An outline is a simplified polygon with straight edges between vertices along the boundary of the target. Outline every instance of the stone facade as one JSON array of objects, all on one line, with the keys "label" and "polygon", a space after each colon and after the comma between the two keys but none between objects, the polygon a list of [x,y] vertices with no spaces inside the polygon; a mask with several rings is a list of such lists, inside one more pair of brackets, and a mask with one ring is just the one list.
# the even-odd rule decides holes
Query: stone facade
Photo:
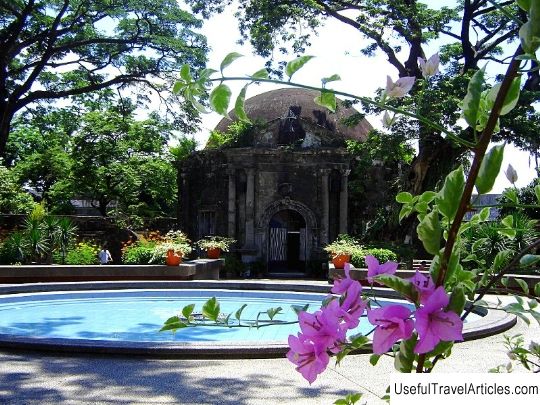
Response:
[{"label": "stone facade", "polygon": [[[264,117],[267,126],[253,134],[252,146],[200,151],[183,162],[179,168],[179,225],[194,240],[210,234],[231,236],[238,241],[236,250],[244,262],[261,261],[268,265],[269,272],[288,273],[304,273],[310,261],[322,258],[322,248],[339,234],[347,232],[348,222],[348,178],[352,158],[345,148],[344,138],[362,139],[369,124],[364,120],[358,132],[346,127],[347,137],[335,129],[340,127],[334,118],[313,102],[314,93],[303,91],[278,90],[258,97],[254,105],[247,100],[246,109],[251,119]],[[269,103],[263,113],[257,113],[267,102],[279,98],[281,103]],[[218,124],[218,129],[226,130],[226,120]],[[340,111],[341,115],[353,114],[355,110]]]}]

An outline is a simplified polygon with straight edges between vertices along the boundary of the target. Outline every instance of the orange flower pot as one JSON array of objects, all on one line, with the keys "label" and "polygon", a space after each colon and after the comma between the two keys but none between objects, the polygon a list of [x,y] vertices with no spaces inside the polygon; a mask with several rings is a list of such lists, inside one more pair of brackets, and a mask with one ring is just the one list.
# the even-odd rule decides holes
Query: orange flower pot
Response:
[{"label": "orange flower pot", "polygon": [[211,248],[207,249],[207,255],[208,259],[219,259],[220,257],[221,249],[219,248]]},{"label": "orange flower pot", "polygon": [[166,264],[169,266],[178,266],[181,262],[182,260],[182,256],[177,254],[172,250],[168,250],[167,253],[166,260]]},{"label": "orange flower pot", "polygon": [[332,261],[332,263],[336,269],[343,269],[345,264],[349,262],[351,257],[350,255],[345,255],[341,254],[343,255],[336,255],[338,256],[331,255],[333,256]]}]

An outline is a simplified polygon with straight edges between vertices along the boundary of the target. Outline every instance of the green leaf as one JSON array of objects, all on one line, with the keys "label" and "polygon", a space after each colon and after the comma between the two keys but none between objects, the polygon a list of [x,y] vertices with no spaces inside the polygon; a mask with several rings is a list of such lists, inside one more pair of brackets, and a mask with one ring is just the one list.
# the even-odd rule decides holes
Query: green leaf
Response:
[{"label": "green leaf", "polygon": [[189,304],[182,309],[182,314],[188,321],[194,309],[195,305],[196,304]]},{"label": "green leaf", "polygon": [[211,92],[210,97],[210,105],[212,109],[223,116],[227,116],[229,103],[230,103],[231,94],[231,90],[228,86],[224,84],[220,84]]},{"label": "green leaf", "polygon": [[310,305],[311,304],[305,304],[304,306],[296,305],[291,305],[291,307],[297,316],[300,312],[306,312]]},{"label": "green leaf", "polygon": [[247,85],[243,87],[238,96],[235,103],[235,113],[238,118],[242,121],[247,122],[251,122],[247,116],[244,108],[245,98],[247,87],[249,85]]},{"label": "green leaf", "polygon": [[223,74],[223,70],[233,62],[237,59],[243,56],[243,55],[236,52],[232,52],[225,56],[225,57],[221,63],[220,68],[221,73]]},{"label": "green leaf", "polygon": [[220,305],[216,298],[217,297],[212,297],[203,305],[202,310],[202,315],[207,318],[215,322],[217,322],[218,317],[220,312]]},{"label": "green leaf", "polygon": [[381,355],[379,354],[372,354],[370,357],[369,361],[372,366],[375,366],[378,362],[381,357]]},{"label": "green leaf", "polygon": [[180,93],[183,88],[185,87],[185,83],[180,81],[176,81],[173,86],[173,93],[176,94]]},{"label": "green leaf", "polygon": [[160,330],[160,332],[163,331],[173,331],[173,332],[179,329],[187,327],[187,324],[180,320],[179,316],[174,316],[166,320],[163,326]]},{"label": "green leaf", "polygon": [[438,343],[434,349],[426,354],[426,357],[429,358],[439,355],[444,355],[442,356],[447,357],[451,354],[451,350],[454,344],[454,342],[452,342],[442,341]]},{"label": "green leaf", "polygon": [[411,193],[407,192],[401,192],[397,194],[395,198],[398,203],[403,203],[401,204],[408,203],[412,203],[413,199],[413,197]]},{"label": "green leaf", "polygon": [[424,193],[419,196],[419,202],[427,203],[428,204],[436,198],[437,194],[436,192],[430,191],[425,191]]},{"label": "green leaf", "polygon": [[287,63],[285,70],[286,73],[289,78],[293,78],[291,77],[308,62],[313,58],[315,57],[313,56],[301,56]]},{"label": "green leaf", "polygon": [[539,262],[540,262],[540,255],[525,254],[520,260],[520,264],[523,266],[528,267],[526,266],[531,266]]},{"label": "green leaf", "polygon": [[399,222],[401,222],[401,220],[411,214],[413,210],[413,207],[410,205],[404,205],[401,209],[399,215]]},{"label": "green leaf", "polygon": [[333,81],[337,81],[341,80],[341,77],[337,74],[332,74],[334,75],[321,79],[323,86],[328,83]]},{"label": "green leaf", "polygon": [[400,293],[413,301],[416,301],[418,297],[417,289],[415,287],[411,282],[398,276],[386,274],[381,274],[374,277],[377,282],[381,283],[390,288]]},{"label": "green leaf", "polygon": [[515,278],[514,280],[520,287],[526,295],[529,293],[529,288],[527,282],[522,279]]},{"label": "green leaf", "polygon": [[486,155],[482,161],[479,171],[479,173],[475,183],[476,188],[479,194],[485,194],[492,190],[495,181],[500,171],[504,153],[504,144],[502,145],[494,146]]},{"label": "green leaf", "polygon": [[516,0],[516,2],[520,8],[527,12],[529,11],[531,5],[531,1],[533,0]]},{"label": "green leaf", "polygon": [[453,251],[450,257],[450,259],[448,263],[446,275],[446,280],[442,281],[451,280],[455,272],[459,270],[460,264],[460,252],[458,251]]},{"label": "green leaf", "polygon": [[514,239],[517,233],[516,230],[512,229],[499,229],[497,232],[502,235],[509,238],[510,239]]},{"label": "green leaf", "polygon": [[536,185],[534,188],[535,194],[538,202],[540,205],[540,185]]},{"label": "green leaf", "polygon": [[274,308],[269,308],[266,312],[270,320],[273,320],[274,317],[282,311],[282,307],[278,307]]},{"label": "green leaf", "polygon": [[461,316],[462,313],[465,306],[466,301],[465,292],[462,286],[458,285],[459,286],[454,287],[453,291],[452,291],[447,309],[452,311]]},{"label": "green leaf", "polygon": [[267,69],[265,68],[259,70],[253,74],[251,76],[252,79],[269,79],[269,75]]},{"label": "green leaf", "polygon": [[318,96],[314,99],[315,103],[326,108],[332,112],[336,112],[336,98],[334,93],[327,91],[322,90],[324,91],[321,91],[320,95]]},{"label": "green leaf", "polygon": [[480,103],[481,96],[484,79],[485,67],[475,72],[468,85],[467,93],[463,101],[463,114],[466,121],[470,127],[475,128],[477,123]]},{"label": "green leaf", "polygon": [[361,334],[351,336],[351,342],[345,345],[343,349],[336,356],[336,364],[339,364],[343,359],[345,357],[352,351],[361,349],[361,348],[366,345],[371,341],[367,337]]},{"label": "green leaf", "polygon": [[506,277],[502,277],[500,281],[501,285],[505,286],[503,287],[508,287],[508,285],[509,279]]},{"label": "green leaf", "polygon": [[209,80],[211,75],[217,72],[217,70],[209,68],[201,69],[198,73],[198,78],[195,82],[199,85],[200,93],[201,94],[203,94],[205,89],[205,85],[208,80]]},{"label": "green leaf", "polygon": [[184,81],[188,83],[192,81],[193,79],[190,70],[190,66],[187,64],[183,64],[180,71],[180,77],[185,80]]},{"label": "green leaf", "polygon": [[419,238],[422,242],[427,252],[433,255],[435,255],[439,252],[441,240],[441,229],[438,212],[435,210],[425,216],[422,221],[418,224],[417,229],[417,233]]},{"label": "green leaf", "polygon": [[247,306],[247,304],[243,304],[235,313],[235,317],[240,323],[241,315],[243,311]]},{"label": "green leaf", "polygon": [[410,373],[413,367],[413,363],[415,359],[414,349],[415,345],[416,347],[417,337],[415,332],[412,337],[405,341],[401,341],[399,346],[399,350],[396,354],[394,361],[394,366],[397,371],[404,373]]},{"label": "green leaf", "polygon": [[539,282],[535,284],[534,288],[534,292],[535,296],[540,297],[540,282]]},{"label": "green leaf", "polygon": [[484,207],[480,212],[478,215],[479,215],[480,220],[484,222],[488,220],[490,216],[491,212],[491,208],[489,207]]},{"label": "green leaf", "polygon": [[450,173],[446,178],[443,187],[439,192],[436,198],[436,202],[440,212],[450,221],[453,220],[457,211],[461,197],[462,196],[465,184],[465,178],[463,168],[461,165],[460,167]]},{"label": "green leaf", "polygon": [[[517,76],[512,82],[504,101],[500,114],[501,116],[505,115],[511,111],[516,105],[518,101],[520,93],[521,76]],[[490,102],[494,104],[495,101],[501,86],[501,83],[497,83],[489,92],[488,97]]]}]

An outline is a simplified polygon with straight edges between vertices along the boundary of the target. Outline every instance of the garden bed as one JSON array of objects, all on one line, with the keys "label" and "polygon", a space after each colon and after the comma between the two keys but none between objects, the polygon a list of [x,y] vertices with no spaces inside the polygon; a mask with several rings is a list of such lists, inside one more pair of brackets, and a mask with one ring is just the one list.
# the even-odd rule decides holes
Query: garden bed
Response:
[{"label": "garden bed", "polygon": [[32,265],[0,266],[0,283],[26,283],[31,282],[76,281],[123,280],[218,280],[220,270],[225,262],[221,259],[198,259],[184,262],[178,266],[152,265],[87,265],[83,266],[63,265]]}]

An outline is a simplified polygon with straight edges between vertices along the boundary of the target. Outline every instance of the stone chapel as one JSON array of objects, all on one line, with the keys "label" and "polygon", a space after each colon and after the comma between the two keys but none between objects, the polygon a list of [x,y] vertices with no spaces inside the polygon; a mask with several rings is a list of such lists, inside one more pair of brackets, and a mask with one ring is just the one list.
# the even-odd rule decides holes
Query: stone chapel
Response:
[{"label": "stone chapel", "polygon": [[[335,114],[313,102],[318,92],[288,88],[266,92],[246,100],[245,109],[249,119],[262,123],[242,147],[199,150],[180,164],[178,180],[179,200],[179,225],[193,241],[207,235],[230,236],[238,241],[234,250],[244,262],[261,261],[266,264],[268,272],[294,275],[304,273],[310,261],[325,257],[322,248],[339,234],[348,231],[348,178],[352,159],[345,146],[346,139],[364,140],[372,127],[366,119],[357,120],[354,126],[344,125],[344,120],[357,115],[356,109],[339,106]],[[233,121],[225,117],[215,128],[224,133]],[[235,116],[232,112],[228,115],[234,120]]]}]

